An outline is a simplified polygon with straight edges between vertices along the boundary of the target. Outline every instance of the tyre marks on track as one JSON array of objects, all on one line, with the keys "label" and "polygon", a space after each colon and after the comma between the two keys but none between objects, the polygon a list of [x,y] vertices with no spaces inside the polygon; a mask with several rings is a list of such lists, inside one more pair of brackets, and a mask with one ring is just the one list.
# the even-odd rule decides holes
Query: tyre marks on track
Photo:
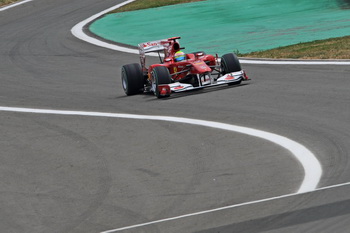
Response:
[{"label": "tyre marks on track", "polygon": [[218,122],[195,119],[178,117],[164,116],[140,115],[115,113],[97,112],[75,111],[52,110],[48,109],[19,108],[13,107],[0,107],[0,111],[16,112],[40,114],[68,115],[75,116],[99,117],[122,118],[140,120],[150,120],[165,121],[184,124],[189,124],[213,128],[240,133],[270,141],[271,142],[280,146],[291,152],[303,167],[305,172],[304,179],[297,193],[302,193],[314,190],[316,189],[322,175],[322,168],[321,164],[313,153],[304,146],[297,142],[282,136],[268,132],[251,128],[222,123]]}]

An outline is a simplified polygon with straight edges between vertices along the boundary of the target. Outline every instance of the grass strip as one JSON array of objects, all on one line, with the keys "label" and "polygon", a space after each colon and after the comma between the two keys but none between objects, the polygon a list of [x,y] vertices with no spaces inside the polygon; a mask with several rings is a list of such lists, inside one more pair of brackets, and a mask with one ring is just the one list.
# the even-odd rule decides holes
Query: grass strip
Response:
[{"label": "grass strip", "polygon": [[346,36],[344,37],[334,38],[323,40],[319,40],[311,42],[297,44],[284,47],[281,47],[264,51],[253,52],[244,54],[239,53],[239,56],[247,57],[260,58],[271,58],[278,59],[282,58],[293,59],[350,59],[350,36]]},{"label": "grass strip", "polygon": [[18,1],[19,0],[0,0],[0,6],[4,6]]}]

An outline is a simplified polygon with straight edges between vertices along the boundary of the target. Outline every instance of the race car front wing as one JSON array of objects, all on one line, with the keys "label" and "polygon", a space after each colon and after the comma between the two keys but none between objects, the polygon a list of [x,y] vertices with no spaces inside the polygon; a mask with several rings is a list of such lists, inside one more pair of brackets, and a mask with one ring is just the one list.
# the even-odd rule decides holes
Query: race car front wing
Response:
[{"label": "race car front wing", "polygon": [[171,92],[176,92],[174,93],[180,92],[198,89],[202,89],[204,88],[222,85],[227,84],[239,84],[242,82],[240,81],[245,81],[249,80],[245,73],[246,72],[242,70],[242,71],[235,72],[226,74],[220,77],[216,80],[213,80],[213,78],[209,78],[204,80],[200,82],[202,84],[197,87],[194,87],[193,85],[185,83],[175,82],[170,84],[166,84],[170,87]]}]

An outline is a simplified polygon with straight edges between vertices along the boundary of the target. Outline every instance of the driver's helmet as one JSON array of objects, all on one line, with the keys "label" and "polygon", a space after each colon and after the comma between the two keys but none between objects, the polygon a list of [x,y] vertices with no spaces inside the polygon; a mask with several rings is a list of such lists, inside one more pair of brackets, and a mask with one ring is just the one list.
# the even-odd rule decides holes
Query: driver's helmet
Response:
[{"label": "driver's helmet", "polygon": [[175,54],[174,58],[176,62],[182,61],[185,60],[186,55],[185,54],[185,53],[181,51],[177,51]]}]

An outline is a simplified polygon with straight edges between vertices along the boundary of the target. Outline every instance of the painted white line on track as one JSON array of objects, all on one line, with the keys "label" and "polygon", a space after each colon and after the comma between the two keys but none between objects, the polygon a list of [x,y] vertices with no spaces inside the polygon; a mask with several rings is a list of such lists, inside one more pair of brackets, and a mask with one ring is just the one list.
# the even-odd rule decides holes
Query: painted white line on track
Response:
[{"label": "painted white line on track", "polygon": [[350,61],[343,61],[327,60],[323,61],[317,60],[308,60],[310,61],[302,60],[252,60],[248,59],[240,58],[240,62],[242,63],[249,64],[255,64],[274,65],[350,65]]},{"label": "painted white line on track", "polygon": [[76,37],[82,40],[95,45],[106,48],[118,51],[120,51],[133,54],[137,54],[139,53],[137,49],[131,49],[120,46],[102,41],[95,38],[91,37],[85,33],[83,29],[85,25],[86,25],[95,20],[99,17],[111,11],[130,3],[136,1],[134,0],[129,0],[122,3],[107,9],[99,13],[94,15],[79,23],[74,26],[71,30],[72,34]]},{"label": "painted white line on track", "polygon": [[218,122],[194,119],[188,118],[165,116],[140,115],[112,113],[77,111],[64,111],[60,110],[38,109],[26,108],[4,107],[0,107],[0,111],[17,112],[27,113],[48,114],[65,115],[88,116],[102,117],[121,118],[133,119],[166,121],[179,123],[196,125],[231,131],[240,133],[264,139],[274,143],[290,151],[301,164],[303,166],[305,174],[303,181],[297,193],[307,192],[316,189],[322,175],[322,168],[320,163],[314,154],[304,146],[292,140],[282,136],[260,130]]},{"label": "painted white line on track", "polygon": [[1,7],[0,10],[0,11],[4,11],[17,6],[24,4],[28,2],[32,1],[34,0],[25,0],[23,1],[22,1],[8,5],[8,6]]},{"label": "painted white line on track", "polygon": [[318,184],[322,175],[322,168],[320,163],[314,154],[301,144],[285,137],[275,134],[255,129],[218,122],[194,119],[188,118],[165,116],[138,115],[130,114],[109,113],[101,112],[71,111],[26,108],[6,107],[0,107],[0,111],[15,112],[41,114],[69,115],[78,116],[104,117],[134,119],[166,121],[179,123],[196,125],[231,131],[248,135],[264,139],[281,146],[292,153],[301,164],[303,166],[305,174],[303,181],[299,189],[296,193],[270,198],[239,204],[227,206],[209,210],[164,219],[125,227],[106,231],[103,233],[109,233],[153,224],[168,221],[199,215],[236,207],[274,200],[312,191],[316,190]]},{"label": "painted white line on track", "polygon": [[[6,107],[0,107],[0,111],[15,112],[43,114],[68,115],[119,118],[133,119],[152,120],[166,121],[197,125],[231,131],[241,133],[268,140],[283,147],[291,152],[302,165],[304,169],[305,175],[304,179],[299,189],[296,193],[238,204],[218,208],[179,216],[150,222],[130,226],[102,232],[105,233],[110,233],[119,231],[153,224],[168,221],[194,216],[237,207],[259,203],[275,200],[298,195],[305,193],[317,191],[350,185],[350,183],[340,184],[316,189],[322,175],[322,168],[320,163],[312,152],[302,145],[288,138],[275,134],[246,127],[237,126],[218,122],[176,117],[124,114],[95,112],[73,111],[67,111],[43,109],[20,108]],[[135,1],[136,0],[129,0],[124,2],[92,16],[74,26],[71,31],[74,36],[89,43],[102,47],[118,51],[134,54],[138,54],[138,49],[132,49],[101,41],[87,35],[83,30],[84,26],[108,12]],[[249,60],[241,59],[241,63],[254,64],[289,64],[294,65],[298,64],[303,65],[350,65],[350,62],[344,61],[277,61]],[[5,7],[1,7],[0,11],[3,11],[34,0],[25,0]],[[156,56],[156,54],[150,54]]]},{"label": "painted white line on track", "polygon": [[[74,26],[71,30],[72,34],[76,37],[82,40],[95,45],[117,51],[133,54],[139,54],[138,49],[134,49],[121,46],[99,40],[88,35],[83,30],[84,26],[90,23],[105,14],[120,7],[135,1],[136,0],[129,0],[122,3],[107,9],[106,10],[94,15],[83,21]],[[246,59],[242,58],[244,59],[240,59],[240,62],[246,64],[256,64],[279,65],[350,65],[350,61],[317,61],[309,60],[311,61],[299,60],[292,61],[290,60],[256,60]],[[158,56],[158,53],[149,53],[148,56]]]},{"label": "painted white line on track", "polygon": [[344,183],[325,187],[320,188],[310,191],[302,193],[296,193],[283,195],[275,197],[267,198],[259,200],[241,203],[223,207],[214,209],[207,210],[189,214],[168,218],[153,221],[124,227],[105,231],[101,232],[102,233],[111,233],[120,231],[125,230],[132,229],[159,223],[171,221],[184,218],[202,215],[205,214],[211,213],[228,209],[232,209],[240,207],[267,202],[281,199],[296,196],[303,194],[315,192],[332,189],[341,187],[348,186],[350,185],[350,182],[346,182],[348,183]]}]

